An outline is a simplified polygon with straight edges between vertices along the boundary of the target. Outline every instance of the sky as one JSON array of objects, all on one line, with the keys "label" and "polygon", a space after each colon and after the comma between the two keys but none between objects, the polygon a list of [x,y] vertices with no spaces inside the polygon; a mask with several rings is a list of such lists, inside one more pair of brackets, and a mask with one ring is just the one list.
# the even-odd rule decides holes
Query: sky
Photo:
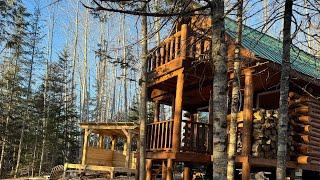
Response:
[{"label": "sky", "polygon": [[[41,11],[41,22],[43,26],[43,34],[46,34],[43,44],[44,48],[48,46],[48,29],[51,25],[50,22],[54,16],[55,21],[53,34],[52,55],[52,60],[57,61],[60,52],[66,47],[72,50],[74,41],[75,29],[76,11],[79,5],[79,41],[78,45],[79,61],[78,71],[80,75],[83,64],[84,54],[84,26],[86,9],[76,0],[23,0],[23,1],[30,13],[34,11],[35,7],[39,6]],[[120,19],[123,15],[112,13],[108,13],[106,23],[102,26],[104,29],[104,35],[107,39],[109,52],[110,56],[114,57],[116,56],[120,57],[122,53],[122,45],[118,42],[125,31],[126,45],[131,45],[132,51],[137,61],[139,61],[139,48],[138,37],[140,34],[140,22],[138,17],[125,15],[125,25],[124,30],[120,29]],[[96,70],[95,66],[98,61],[95,55],[95,51],[100,38],[100,24],[98,19],[90,15],[89,22],[89,41],[88,45],[89,49],[88,57],[89,63],[89,71],[90,75],[89,79],[90,85],[90,94],[94,97],[95,91],[95,86]],[[264,12],[262,9],[263,2],[259,0],[247,0],[245,3],[245,24],[254,28],[260,28],[264,21]],[[282,20],[280,19],[269,29],[267,33],[279,39],[282,37]],[[161,32],[162,39],[165,38],[171,26],[166,26]],[[123,93],[123,88],[118,83],[117,92],[120,100]],[[151,49],[155,44],[155,36],[149,40],[149,48]],[[153,18],[149,18],[149,30],[154,32],[154,26],[151,22]],[[138,86],[136,82],[130,82],[129,86],[136,90]],[[136,93],[133,89],[130,93],[131,100],[138,95]],[[122,71],[118,68],[118,78],[122,77]],[[270,8],[273,8],[272,4],[276,0],[269,0]],[[269,12],[269,16],[273,16],[277,14]],[[295,44],[302,48],[307,49],[300,45],[294,41]],[[140,66],[138,62],[135,66],[138,70]],[[133,80],[138,78],[138,73],[136,76],[132,76]],[[109,69],[109,75],[111,78],[112,74],[111,69]],[[87,3],[89,0],[83,0],[82,3]],[[123,102],[119,102],[118,107],[120,107]],[[301,35],[298,34],[296,39],[299,39]],[[39,73],[40,75],[43,70],[39,69]],[[298,17],[298,21],[303,21],[302,19]],[[279,11],[284,10],[281,7]],[[299,11],[302,9],[295,8]]]}]

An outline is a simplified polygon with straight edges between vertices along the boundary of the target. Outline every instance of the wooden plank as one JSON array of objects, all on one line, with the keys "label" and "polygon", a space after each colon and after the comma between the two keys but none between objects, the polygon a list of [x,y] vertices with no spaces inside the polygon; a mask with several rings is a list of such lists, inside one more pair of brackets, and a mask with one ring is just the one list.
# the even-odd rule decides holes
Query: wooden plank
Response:
[{"label": "wooden plank", "polygon": [[156,84],[158,84],[169,79],[174,77],[181,73],[183,71],[182,64],[183,63],[181,58],[178,58],[171,61],[165,65],[161,66],[156,69],[151,73],[148,74],[148,81],[149,79],[147,86],[150,87]]}]

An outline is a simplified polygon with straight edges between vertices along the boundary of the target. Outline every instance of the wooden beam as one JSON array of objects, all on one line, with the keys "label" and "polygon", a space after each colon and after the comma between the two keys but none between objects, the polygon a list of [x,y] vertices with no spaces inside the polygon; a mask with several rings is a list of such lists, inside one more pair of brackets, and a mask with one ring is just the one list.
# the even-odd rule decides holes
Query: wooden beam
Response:
[{"label": "wooden beam", "polygon": [[88,139],[89,133],[90,135],[89,129],[85,129],[84,138],[83,148],[82,155],[82,165],[85,165],[86,163],[87,152],[88,144]]},{"label": "wooden beam", "polygon": [[[152,75],[148,76],[148,81],[149,81],[147,85],[149,87],[154,86],[152,85],[158,84],[176,76],[177,76],[183,72],[182,63],[183,59],[179,57],[179,58],[176,59],[171,61],[165,65],[164,64],[163,70],[159,70],[155,72],[154,71],[154,76],[156,77],[152,77]],[[175,63],[174,65],[168,65],[172,63],[172,64]],[[161,66],[158,68],[156,69],[162,68],[162,66]],[[169,68],[170,70],[170,71],[168,70]]]},{"label": "wooden beam", "polygon": [[182,73],[178,75],[177,79],[177,83],[175,101],[174,118],[173,129],[173,133],[172,146],[173,152],[179,152],[180,148],[181,138],[181,127],[182,111],[183,95],[184,77],[184,73]]},{"label": "wooden beam", "polygon": [[183,176],[183,180],[192,180],[191,165],[189,163],[185,163],[184,167]]},{"label": "wooden beam", "polygon": [[172,159],[168,159],[167,162],[167,173],[166,180],[173,180],[173,169],[172,166],[173,168],[173,163]]},{"label": "wooden beam", "polygon": [[147,159],[146,162],[146,180],[152,180],[152,160],[151,159]]},{"label": "wooden beam", "polygon": [[167,172],[167,167],[166,162],[164,159],[162,162],[162,178],[160,179],[165,180],[166,180]]},{"label": "wooden beam", "polygon": [[250,165],[249,158],[251,150],[251,131],[252,127],[253,111],[253,96],[254,90],[252,78],[252,70],[250,69],[246,69],[244,70],[245,78],[244,101],[244,105],[243,110],[244,114],[244,118],[243,137],[243,142],[242,155],[248,158],[247,159],[247,160],[243,162],[242,169],[242,180],[248,180],[250,177]]},{"label": "wooden beam", "polygon": [[181,43],[180,50],[181,56],[184,60],[186,58],[187,52],[187,32],[188,28],[187,24],[182,24],[181,29]]}]

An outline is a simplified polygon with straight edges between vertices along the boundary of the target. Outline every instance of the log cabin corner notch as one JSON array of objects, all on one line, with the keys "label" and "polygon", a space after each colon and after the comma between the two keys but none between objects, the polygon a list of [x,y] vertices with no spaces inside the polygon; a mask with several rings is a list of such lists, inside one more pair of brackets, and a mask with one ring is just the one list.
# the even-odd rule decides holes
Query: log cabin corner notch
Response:
[{"label": "log cabin corner notch", "polygon": [[[212,145],[212,124],[210,120],[210,112],[207,120],[202,121],[195,115],[199,112],[209,112],[210,95],[212,84],[212,71],[209,64],[211,43],[208,29],[211,25],[211,19],[200,16],[196,16],[176,24],[176,31],[150,51],[148,59],[148,73],[147,77],[148,99],[156,103],[154,121],[147,124],[147,157],[149,166],[153,167],[153,163],[162,166],[162,173],[163,179],[172,179],[172,165],[181,162],[185,165],[185,174],[189,176],[192,164],[207,165],[211,163]],[[279,89],[281,58],[281,42],[276,39],[244,25],[243,36],[243,43],[241,47],[242,68],[241,85],[242,104],[241,111],[238,115],[238,140],[242,147],[237,147],[237,166],[243,169],[242,178],[246,180],[257,167],[275,168],[277,162],[273,155],[267,158],[266,154],[260,155],[256,150],[261,144],[256,145],[262,139],[255,139],[256,132],[257,120],[254,114],[259,111],[268,113],[263,115],[267,120],[272,110],[272,117],[276,120],[279,98]],[[312,62],[315,58],[294,46],[295,51],[291,54],[293,60],[291,76],[296,77],[290,83],[290,91],[305,98],[304,92],[296,87],[306,85],[315,97],[320,94],[315,90],[320,88],[320,73]],[[314,163],[309,162],[320,162],[320,156],[308,156],[306,150],[304,155],[290,153],[296,151],[296,141],[292,140],[290,146],[288,168],[309,170],[319,172]],[[226,17],[225,21],[227,48],[228,70],[229,80],[233,78],[232,61],[234,54],[234,39],[236,35],[236,22]],[[172,116],[167,119],[160,119],[159,112],[159,103],[171,106]],[[309,127],[312,123],[308,120],[309,124],[299,123],[291,128],[292,134],[296,133],[298,127]],[[268,145],[263,143],[263,147],[272,148],[275,142],[270,141]],[[185,120],[182,115],[186,111],[190,113],[189,119]],[[152,177],[152,168],[147,168],[148,177]],[[315,103],[314,107],[320,107],[320,102],[314,99]],[[273,126],[265,131],[277,132]],[[311,138],[313,143],[320,143],[317,138]],[[296,113],[292,118],[303,119]],[[303,108],[306,114],[311,109]],[[303,147],[313,148],[312,144]],[[313,122],[320,120],[314,118]],[[313,134],[317,131],[314,127]],[[315,128],[318,124],[313,124]],[[305,160],[303,164],[301,159]]]}]

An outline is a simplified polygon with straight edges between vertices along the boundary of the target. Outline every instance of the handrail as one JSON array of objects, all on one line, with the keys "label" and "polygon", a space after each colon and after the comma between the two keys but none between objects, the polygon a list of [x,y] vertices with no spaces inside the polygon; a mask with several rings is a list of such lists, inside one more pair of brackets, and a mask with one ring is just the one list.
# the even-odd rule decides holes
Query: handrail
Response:
[{"label": "handrail", "polygon": [[152,49],[149,53],[148,58],[147,71],[150,72],[157,68],[158,67],[163,65],[177,58],[184,58],[186,57],[187,49],[187,45],[186,47],[187,41],[187,25],[185,24],[181,26],[181,31],[179,31],[173,35],[167,38],[163,41],[156,47]]},{"label": "handrail", "polygon": [[173,120],[166,120],[168,121],[163,121],[155,122],[148,124],[147,125],[147,150],[149,151],[168,150],[172,148],[172,144],[173,124]]},{"label": "handrail", "polygon": [[185,152],[194,152],[211,154],[212,150],[211,143],[209,137],[210,137],[210,133],[212,133],[213,126],[209,124],[205,123],[198,122],[185,120],[182,120],[183,133],[181,146],[181,150]]}]

